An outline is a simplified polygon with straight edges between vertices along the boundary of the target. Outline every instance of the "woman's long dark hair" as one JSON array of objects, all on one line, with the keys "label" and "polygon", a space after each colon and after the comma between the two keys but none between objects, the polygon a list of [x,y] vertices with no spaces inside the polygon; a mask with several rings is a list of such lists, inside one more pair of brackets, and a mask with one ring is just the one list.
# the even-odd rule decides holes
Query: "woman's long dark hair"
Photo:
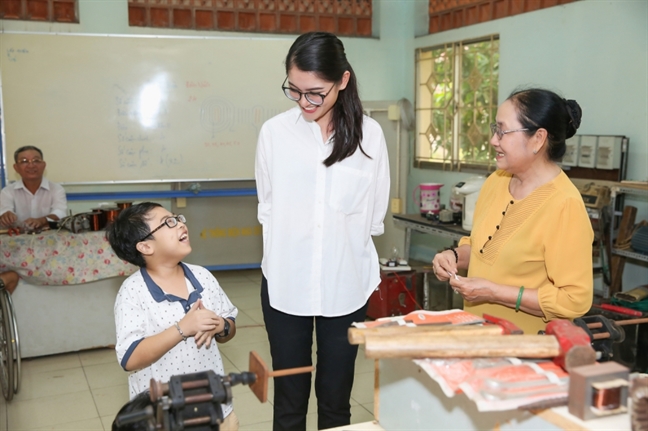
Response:
[{"label": "woman's long dark hair", "polygon": [[369,157],[363,150],[361,146],[363,135],[362,131],[363,115],[362,105],[359,97],[356,76],[350,64],[348,63],[342,42],[334,34],[323,32],[310,32],[299,36],[290,48],[285,61],[286,72],[287,74],[293,66],[304,72],[313,72],[321,79],[331,82],[337,83],[341,82],[344,72],[349,70],[350,76],[346,89],[340,91],[337,100],[332,109],[332,119],[330,127],[334,133],[333,140],[333,149],[330,155],[323,163],[328,167],[352,155],[359,148],[362,153]]}]

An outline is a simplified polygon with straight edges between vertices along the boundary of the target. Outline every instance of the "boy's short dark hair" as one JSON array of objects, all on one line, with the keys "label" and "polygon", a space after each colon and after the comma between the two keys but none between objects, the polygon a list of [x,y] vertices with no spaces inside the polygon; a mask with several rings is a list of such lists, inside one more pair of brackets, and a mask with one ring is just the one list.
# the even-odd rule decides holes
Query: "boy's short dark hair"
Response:
[{"label": "boy's short dark hair", "polygon": [[137,250],[136,246],[139,241],[150,233],[150,228],[146,222],[150,217],[147,215],[155,208],[163,206],[153,202],[144,202],[142,203],[133,205],[122,210],[115,221],[107,228],[106,236],[116,255],[120,258],[132,264],[142,267],[146,266],[145,260],[141,253]]},{"label": "boy's short dark hair", "polygon": [[122,407],[117,414],[115,419],[112,424],[112,431],[147,431],[150,429],[148,425],[148,420],[143,420],[127,424],[121,424],[117,419],[120,415],[143,411],[146,407],[154,405],[151,400],[149,391],[146,391],[139,394]]}]

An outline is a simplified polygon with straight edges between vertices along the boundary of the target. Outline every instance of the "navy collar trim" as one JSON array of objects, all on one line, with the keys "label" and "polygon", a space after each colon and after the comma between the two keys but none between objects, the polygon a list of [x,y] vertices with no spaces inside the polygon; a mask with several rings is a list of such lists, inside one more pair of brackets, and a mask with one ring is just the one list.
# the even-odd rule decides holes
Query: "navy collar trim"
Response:
[{"label": "navy collar trim", "polygon": [[170,302],[180,302],[186,312],[190,309],[192,304],[202,297],[201,295],[203,288],[189,268],[184,263],[180,262],[179,264],[182,268],[185,276],[190,282],[194,289],[189,295],[187,300],[170,294],[165,294],[163,290],[154,282],[150,275],[144,267],[139,268],[145,283],[153,299],[157,302],[169,301]]}]

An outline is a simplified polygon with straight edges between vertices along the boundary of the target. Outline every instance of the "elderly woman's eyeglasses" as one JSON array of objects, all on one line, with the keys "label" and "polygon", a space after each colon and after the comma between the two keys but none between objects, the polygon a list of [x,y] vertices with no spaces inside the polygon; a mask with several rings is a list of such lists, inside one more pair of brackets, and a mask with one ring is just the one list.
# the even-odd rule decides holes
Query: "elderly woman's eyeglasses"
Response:
[{"label": "elderly woman's eyeglasses", "polygon": [[140,239],[139,242],[143,241],[152,235],[157,231],[163,227],[166,226],[170,228],[173,228],[177,226],[179,222],[186,223],[186,219],[184,215],[174,215],[164,220],[164,222],[154,229],[148,234]]},{"label": "elderly woman's eyeglasses", "polygon": [[490,126],[491,134],[493,135],[497,135],[499,141],[500,140],[501,140],[505,134],[513,133],[514,132],[528,131],[531,129],[525,128],[518,129],[512,130],[504,130],[506,131],[501,130],[499,126],[495,123],[491,123]]},{"label": "elderly woman's eyeglasses", "polygon": [[335,82],[327,93],[323,94],[311,92],[301,92],[291,87],[286,87],[285,84],[287,80],[287,76],[282,85],[282,88],[286,97],[293,101],[299,101],[303,95],[309,103],[313,105],[318,106],[322,105],[326,96],[330,93],[335,85]]}]

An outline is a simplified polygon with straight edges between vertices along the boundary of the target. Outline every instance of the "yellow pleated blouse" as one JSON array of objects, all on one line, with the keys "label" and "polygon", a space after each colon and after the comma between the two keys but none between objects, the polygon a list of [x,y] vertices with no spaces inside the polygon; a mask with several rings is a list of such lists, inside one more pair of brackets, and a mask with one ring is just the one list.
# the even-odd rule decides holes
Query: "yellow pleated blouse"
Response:
[{"label": "yellow pleated blouse", "polygon": [[552,181],[536,189],[528,196],[520,200],[514,199],[509,192],[510,174],[500,170],[490,175],[481,190],[476,207],[471,236],[462,238],[458,245],[469,244],[471,249],[468,277],[479,277],[504,285],[523,286],[527,289],[538,289],[539,302],[545,318],[538,317],[497,304],[464,302],[464,309],[480,316],[485,313],[510,320],[531,335],[545,328],[547,322],[555,318],[572,319],[581,316],[590,309],[593,297],[592,246],[594,236],[590,221],[580,193],[563,171]]}]

